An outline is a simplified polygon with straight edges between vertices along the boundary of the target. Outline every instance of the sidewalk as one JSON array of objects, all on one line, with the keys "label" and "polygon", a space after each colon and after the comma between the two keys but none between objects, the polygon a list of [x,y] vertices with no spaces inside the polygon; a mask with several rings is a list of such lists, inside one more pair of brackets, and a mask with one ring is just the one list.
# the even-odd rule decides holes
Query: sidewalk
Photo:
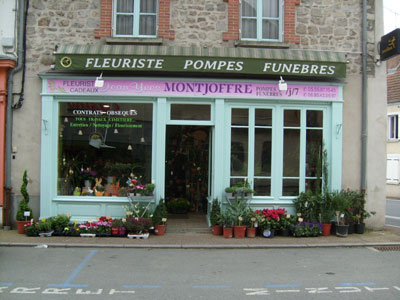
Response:
[{"label": "sidewalk", "polygon": [[400,228],[388,227],[381,231],[369,231],[362,235],[356,234],[352,234],[344,238],[337,237],[333,235],[326,237],[313,237],[307,238],[285,237],[276,237],[269,239],[261,237],[240,239],[232,238],[227,239],[222,236],[215,236],[207,232],[187,232],[183,233],[177,232],[168,232],[163,236],[150,235],[149,239],[135,239],[108,237],[97,237],[93,238],[83,237],[30,237],[20,234],[15,230],[4,231],[0,229],[0,246],[34,247],[45,244],[48,247],[85,247],[108,248],[142,248],[195,249],[257,249],[280,248],[300,248],[335,247],[362,247],[385,246],[395,246],[400,248]]}]

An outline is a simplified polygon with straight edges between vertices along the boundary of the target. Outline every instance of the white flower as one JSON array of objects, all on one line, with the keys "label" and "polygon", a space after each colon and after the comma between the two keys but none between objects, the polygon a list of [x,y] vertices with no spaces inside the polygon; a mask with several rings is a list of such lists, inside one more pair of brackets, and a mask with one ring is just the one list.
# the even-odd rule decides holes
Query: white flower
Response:
[{"label": "white flower", "polygon": [[303,222],[303,218],[298,218],[298,220],[300,223]]},{"label": "white flower", "polygon": [[167,220],[167,218],[162,218],[162,222],[166,222]]}]

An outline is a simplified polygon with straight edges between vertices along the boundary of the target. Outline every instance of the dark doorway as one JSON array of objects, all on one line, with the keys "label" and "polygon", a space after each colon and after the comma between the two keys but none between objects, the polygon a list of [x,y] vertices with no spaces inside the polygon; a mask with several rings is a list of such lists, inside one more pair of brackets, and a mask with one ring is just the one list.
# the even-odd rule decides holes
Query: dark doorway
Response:
[{"label": "dark doorway", "polygon": [[169,125],[166,129],[166,168],[165,195],[167,207],[170,209],[173,204],[188,203],[187,211],[202,212],[207,213],[207,199],[209,188],[209,171],[210,137],[211,127],[203,126]]}]

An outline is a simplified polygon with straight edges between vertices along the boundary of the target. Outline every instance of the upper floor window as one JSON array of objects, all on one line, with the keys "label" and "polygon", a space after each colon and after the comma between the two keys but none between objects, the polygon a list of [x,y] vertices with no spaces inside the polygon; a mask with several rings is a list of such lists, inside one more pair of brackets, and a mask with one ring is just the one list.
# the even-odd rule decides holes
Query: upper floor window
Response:
[{"label": "upper floor window", "polygon": [[245,40],[274,41],[282,41],[282,25],[283,15],[281,2],[283,0],[242,0],[241,13],[241,38]]},{"label": "upper floor window", "polygon": [[114,7],[114,36],[125,37],[156,37],[157,33],[157,0],[116,0]]},{"label": "upper floor window", "polygon": [[397,140],[399,139],[398,128],[398,115],[396,114],[392,114],[394,115],[388,115],[388,139],[391,140]]}]

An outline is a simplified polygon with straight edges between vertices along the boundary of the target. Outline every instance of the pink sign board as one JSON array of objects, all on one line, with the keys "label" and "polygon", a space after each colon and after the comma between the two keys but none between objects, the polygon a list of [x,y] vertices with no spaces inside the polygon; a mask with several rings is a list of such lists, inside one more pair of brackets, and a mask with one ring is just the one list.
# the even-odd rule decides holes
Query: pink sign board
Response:
[{"label": "pink sign board", "polygon": [[287,91],[279,91],[278,84],[268,83],[225,82],[196,81],[160,80],[104,80],[104,86],[100,88],[94,85],[95,80],[61,79],[49,79],[47,82],[47,93],[84,95],[122,95],[139,96],[162,97],[196,97],[219,98],[267,99],[278,99],[317,100],[339,100],[339,87],[335,85],[307,85],[291,84],[288,81],[288,87]]}]

